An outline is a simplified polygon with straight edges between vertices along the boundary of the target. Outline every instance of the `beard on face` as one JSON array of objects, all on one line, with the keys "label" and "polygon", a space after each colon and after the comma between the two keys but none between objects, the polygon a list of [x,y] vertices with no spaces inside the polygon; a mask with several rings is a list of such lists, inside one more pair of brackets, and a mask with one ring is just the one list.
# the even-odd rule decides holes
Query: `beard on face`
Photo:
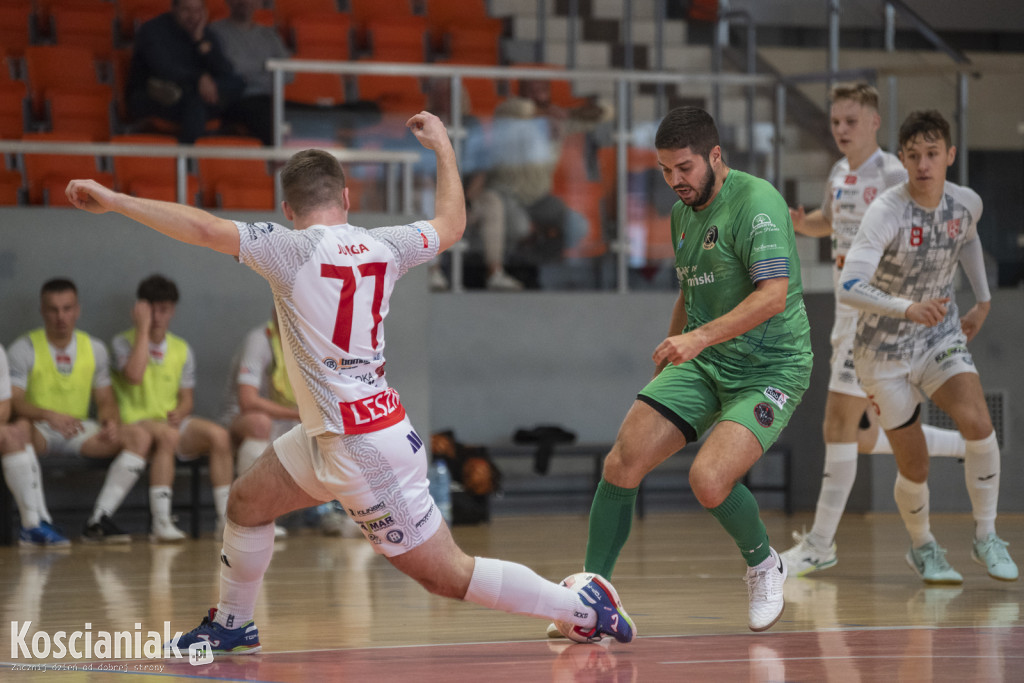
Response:
[{"label": "beard on face", "polygon": [[[690,201],[680,198],[687,206],[696,207],[702,206],[709,201],[713,192],[716,181],[715,173],[709,159],[706,162],[707,170],[698,188],[692,188],[695,192],[695,198]],[[673,188],[678,194],[680,190],[689,186],[680,185]]]}]

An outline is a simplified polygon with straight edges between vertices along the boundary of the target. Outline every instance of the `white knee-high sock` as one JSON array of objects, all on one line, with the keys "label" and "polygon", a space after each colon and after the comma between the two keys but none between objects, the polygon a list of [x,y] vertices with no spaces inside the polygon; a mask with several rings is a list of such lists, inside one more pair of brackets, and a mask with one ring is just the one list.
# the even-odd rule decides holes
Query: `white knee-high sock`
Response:
[{"label": "white knee-high sock", "polygon": [[41,516],[37,506],[37,494],[34,488],[38,486],[38,465],[34,456],[27,450],[23,450],[5,455],[1,459],[3,476],[18,508],[22,527],[26,529],[32,529],[39,526],[41,522]]},{"label": "white knee-high sock", "polygon": [[464,600],[492,609],[568,622],[586,628],[593,627],[596,622],[596,615],[592,609],[582,603],[575,591],[544,579],[524,565],[495,559],[476,557],[472,578]]},{"label": "white knee-high sock", "polygon": [[270,441],[263,439],[247,438],[242,441],[237,451],[236,474],[240,475],[250,469],[263,452],[269,446]]},{"label": "white knee-high sock", "polygon": [[52,523],[52,519],[47,506],[41,476],[41,470],[36,452],[32,444],[26,444],[25,449],[31,456],[33,463],[33,481],[34,479],[33,491],[35,495],[35,507],[42,522]]},{"label": "white knee-high sock", "polygon": [[976,537],[980,539],[995,531],[995,522],[997,511],[1000,476],[1000,454],[995,432],[984,439],[965,442],[965,480],[972,506],[973,515],[976,522]]},{"label": "white knee-high sock", "polygon": [[898,473],[894,489],[894,497],[902,519],[909,534],[914,548],[920,547],[935,540],[930,530],[929,505],[929,490],[927,482],[915,483]]},{"label": "white knee-high sock", "polygon": [[113,461],[109,467],[103,486],[97,498],[89,524],[96,523],[103,515],[112,516],[119,507],[146,467],[146,460],[135,453],[123,450]]},{"label": "white knee-high sock", "polygon": [[817,503],[814,521],[809,536],[813,545],[819,548],[829,548],[833,541],[856,477],[857,461],[857,442],[851,443],[825,443],[825,461],[821,489]]},{"label": "white knee-high sock", "polygon": [[[960,458],[964,457],[964,440],[958,431],[954,430],[938,428],[931,425],[922,425],[930,457],[949,457]],[[884,430],[879,429],[876,443],[869,454],[892,454],[892,449]]]},{"label": "white knee-high sock", "polygon": [[240,628],[253,618],[258,591],[273,554],[274,530],[273,523],[257,527],[243,527],[226,520],[221,555],[220,596],[215,621],[226,628]]},{"label": "white knee-high sock", "polygon": [[150,508],[154,524],[158,522],[169,522],[171,517],[173,492],[170,486],[163,485],[159,486],[150,486],[149,491]]},{"label": "white knee-high sock", "polygon": [[226,510],[230,489],[230,485],[225,485],[221,486],[216,486],[212,488],[213,500],[218,520],[223,522],[226,518]]}]

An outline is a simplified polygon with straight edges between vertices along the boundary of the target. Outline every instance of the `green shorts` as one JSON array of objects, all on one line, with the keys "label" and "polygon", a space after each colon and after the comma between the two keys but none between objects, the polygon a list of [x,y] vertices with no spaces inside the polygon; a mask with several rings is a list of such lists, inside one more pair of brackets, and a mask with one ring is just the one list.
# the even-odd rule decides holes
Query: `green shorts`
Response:
[{"label": "green shorts", "polygon": [[711,361],[706,353],[681,365],[669,365],[639,393],[638,400],[647,403],[680,429],[688,443],[699,439],[716,421],[727,420],[744,425],[755,435],[764,450],[774,443],[791,418],[809,384],[812,365],[812,354],[797,356],[767,368],[749,367],[741,368],[718,359]]}]

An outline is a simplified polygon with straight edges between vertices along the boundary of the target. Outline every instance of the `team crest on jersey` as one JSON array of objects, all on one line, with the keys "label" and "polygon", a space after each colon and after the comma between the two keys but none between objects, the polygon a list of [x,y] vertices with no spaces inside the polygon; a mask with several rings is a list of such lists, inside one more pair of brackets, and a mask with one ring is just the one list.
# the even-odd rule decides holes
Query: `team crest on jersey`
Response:
[{"label": "team crest on jersey", "polygon": [[844,183],[848,185],[852,185],[856,184],[857,180],[857,176],[853,174],[845,175]]},{"label": "team crest on jersey", "polygon": [[960,233],[961,225],[961,219],[953,219],[948,221],[947,222],[946,226],[948,237],[951,239],[956,239]]},{"label": "team crest on jersey", "polygon": [[873,187],[866,187],[863,192],[863,200],[865,204],[870,204],[874,200],[878,193],[877,188]]},{"label": "team crest on jersey", "polygon": [[774,387],[768,386],[763,392],[765,396],[781,409],[784,407],[788,399],[788,396],[780,390]]},{"label": "team crest on jersey", "polygon": [[703,249],[708,250],[714,248],[718,240],[718,227],[713,225],[708,230],[703,241]]},{"label": "team crest on jersey", "polygon": [[754,417],[761,426],[766,428],[771,426],[774,421],[774,410],[768,403],[760,402],[754,406]]}]

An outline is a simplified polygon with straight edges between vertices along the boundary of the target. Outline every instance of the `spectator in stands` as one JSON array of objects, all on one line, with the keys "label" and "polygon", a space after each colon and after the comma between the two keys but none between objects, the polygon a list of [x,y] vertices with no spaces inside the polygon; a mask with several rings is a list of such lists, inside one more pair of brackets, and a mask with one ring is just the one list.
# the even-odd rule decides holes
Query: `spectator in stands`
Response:
[{"label": "spectator in stands", "polygon": [[[237,472],[239,476],[251,468],[270,443],[300,423],[298,409],[285,366],[276,310],[274,307],[271,319],[248,333],[242,347],[234,360],[227,394],[226,409],[222,422],[227,425],[233,442],[237,447]],[[358,533],[358,527],[332,503],[325,503],[316,509],[320,528],[326,535],[339,535],[349,527]],[[286,535],[286,529],[275,524],[275,536],[280,537]]]},{"label": "spectator in stands", "polygon": [[134,328],[119,334],[113,338],[114,365],[113,384],[124,423],[141,427],[152,439],[152,461],[149,492],[152,521],[150,540],[154,542],[179,542],[186,536],[176,527],[171,517],[175,453],[183,460],[191,460],[208,453],[210,476],[219,529],[223,528],[230,485],[233,477],[233,455],[228,432],[215,422],[192,415],[195,378],[195,361],[190,346],[182,339],[168,331],[180,295],[174,282],[160,275],[151,275],[139,284],[132,314]]},{"label": "spectator in stands", "polygon": [[[92,513],[83,530],[83,542],[127,543],[131,539],[110,519],[147,465],[149,438],[139,427],[121,425],[116,398],[111,387],[107,350],[101,341],[76,328],[80,310],[76,286],[68,279],[59,278],[47,281],[41,288],[41,312],[45,327],[28,332],[14,341],[9,350],[12,404],[16,415],[32,422],[31,445],[40,456],[58,454],[103,459],[113,458]],[[38,500],[40,520],[49,520],[40,484]],[[91,400],[95,402],[97,421],[88,418]]]},{"label": "spectator in stands", "polygon": [[69,546],[69,541],[53,525],[44,499],[38,460],[30,439],[31,424],[27,420],[19,419],[12,423],[11,388],[8,360],[4,348],[0,345],[0,460],[4,479],[18,507],[20,522],[19,543],[24,546]]},{"label": "spectator in stands", "polygon": [[[478,118],[473,115],[468,93],[464,87],[461,92],[462,152],[460,162],[468,211],[466,236],[470,252],[482,252],[487,271],[486,288],[497,291],[521,291],[525,285],[505,271],[505,252],[513,251],[528,231],[528,221],[524,220],[514,223],[521,231],[518,235],[508,230],[504,201],[497,190],[488,187],[487,180],[492,165],[492,157],[486,133]],[[433,112],[448,126],[452,124],[451,99],[451,79],[443,77],[431,78],[427,85],[427,110]],[[447,289],[448,285],[437,265],[431,264],[431,286],[435,289]]]},{"label": "spectator in stands", "polygon": [[219,41],[207,26],[208,14],[204,0],[172,0],[171,11],[160,15],[140,26],[136,35],[126,92],[129,115],[133,118],[159,117],[179,124],[179,142],[192,143],[205,132],[208,122],[232,110],[242,94],[244,85],[221,48]]},{"label": "spectator in stands", "polygon": [[568,110],[551,102],[551,83],[547,80],[522,80],[519,87],[520,94],[500,104],[495,113],[492,156],[494,164],[489,173],[488,186],[500,193],[505,200],[506,233],[527,235],[518,250],[529,260],[540,263],[559,260],[565,249],[572,247],[586,237],[590,229],[587,218],[567,206],[562,199],[553,194],[554,173],[560,158],[563,141],[571,134],[590,131],[613,117],[613,108],[595,97],[580,107]]},{"label": "spectator in stands", "polygon": [[210,30],[217,38],[225,55],[244,82],[244,89],[240,99],[225,112],[225,118],[242,125],[250,135],[260,138],[264,145],[273,145],[272,74],[266,68],[265,64],[268,59],[289,58],[289,53],[276,30],[253,22],[253,15],[260,5],[259,0],[225,0],[230,12],[229,16],[210,25]]}]

